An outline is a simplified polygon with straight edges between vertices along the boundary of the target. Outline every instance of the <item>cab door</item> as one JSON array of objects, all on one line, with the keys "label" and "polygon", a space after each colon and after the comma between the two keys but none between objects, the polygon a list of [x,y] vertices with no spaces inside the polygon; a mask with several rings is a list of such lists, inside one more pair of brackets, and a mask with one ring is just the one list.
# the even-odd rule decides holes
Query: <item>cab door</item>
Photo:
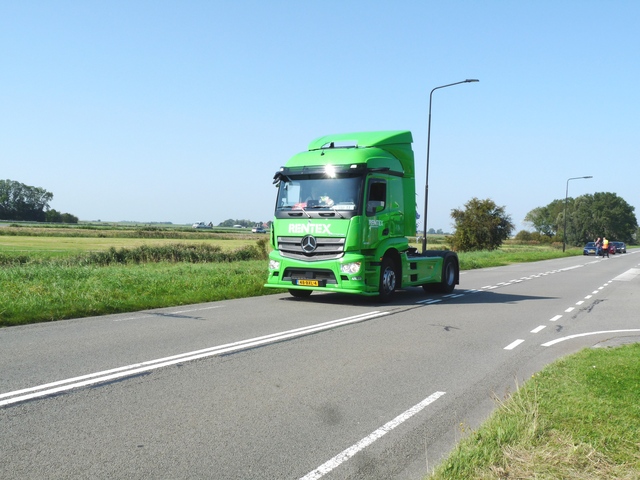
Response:
[{"label": "cab door", "polygon": [[388,216],[389,214],[387,193],[388,189],[387,180],[379,177],[371,177],[368,181],[364,207],[363,244],[363,249],[373,249],[377,247],[380,241],[388,237],[389,233]]}]

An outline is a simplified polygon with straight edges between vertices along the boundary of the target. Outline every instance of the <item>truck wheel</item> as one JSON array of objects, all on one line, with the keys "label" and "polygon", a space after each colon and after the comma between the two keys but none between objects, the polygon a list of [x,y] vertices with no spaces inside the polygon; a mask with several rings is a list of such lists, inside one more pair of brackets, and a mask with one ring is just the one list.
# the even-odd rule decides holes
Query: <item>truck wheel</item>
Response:
[{"label": "truck wheel", "polygon": [[454,260],[450,258],[446,258],[444,262],[441,282],[438,286],[438,291],[446,294],[450,293],[454,290],[455,286],[456,272],[456,264]]},{"label": "truck wheel", "polygon": [[422,285],[424,291],[427,293],[435,292],[448,294],[454,290],[456,277],[456,262],[451,258],[445,258],[442,271],[441,282],[436,284],[426,284]]},{"label": "truck wheel", "polygon": [[379,300],[383,302],[389,302],[394,295],[397,284],[397,273],[395,263],[391,258],[385,257],[382,262],[380,271],[379,288]]},{"label": "truck wheel", "polygon": [[305,290],[289,289],[289,293],[294,297],[299,298],[305,298],[310,296],[312,292],[311,290]]}]

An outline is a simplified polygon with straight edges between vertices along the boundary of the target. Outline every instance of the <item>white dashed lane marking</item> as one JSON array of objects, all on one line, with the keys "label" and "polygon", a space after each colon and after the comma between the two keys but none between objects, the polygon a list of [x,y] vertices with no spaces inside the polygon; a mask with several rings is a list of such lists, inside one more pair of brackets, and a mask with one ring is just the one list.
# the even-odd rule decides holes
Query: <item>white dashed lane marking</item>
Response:
[{"label": "white dashed lane marking", "polygon": [[504,348],[504,350],[511,350],[515,348],[519,345],[523,343],[526,340],[522,339],[517,339],[519,340],[516,340]]}]

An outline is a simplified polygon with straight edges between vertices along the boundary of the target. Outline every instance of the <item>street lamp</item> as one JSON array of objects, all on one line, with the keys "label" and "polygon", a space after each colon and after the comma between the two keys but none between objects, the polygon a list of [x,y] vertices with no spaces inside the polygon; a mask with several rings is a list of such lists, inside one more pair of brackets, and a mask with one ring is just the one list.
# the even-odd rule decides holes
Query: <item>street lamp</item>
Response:
[{"label": "street lamp", "polygon": [[568,188],[569,182],[570,180],[581,179],[590,179],[594,177],[592,176],[585,176],[581,177],[574,177],[567,179],[566,186],[566,191],[564,209],[564,220],[563,243],[563,252],[565,252],[566,244],[566,234],[567,222],[566,211],[568,196]]},{"label": "street lamp", "polygon": [[479,79],[466,79],[466,80],[440,86],[433,88],[430,93],[429,104],[428,131],[427,154],[426,171],[425,194],[424,222],[422,248],[422,254],[424,255],[426,251],[427,241],[427,225],[428,203],[429,175],[429,163],[430,141],[431,119],[431,115],[432,95],[435,90],[460,84],[467,83],[479,82]]}]

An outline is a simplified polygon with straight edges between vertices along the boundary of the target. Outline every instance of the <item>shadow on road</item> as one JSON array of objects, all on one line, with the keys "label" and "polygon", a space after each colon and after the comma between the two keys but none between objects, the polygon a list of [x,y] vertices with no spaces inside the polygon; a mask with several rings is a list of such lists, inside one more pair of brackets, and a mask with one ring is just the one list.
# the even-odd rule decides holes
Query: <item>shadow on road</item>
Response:
[{"label": "shadow on road", "polygon": [[397,292],[393,301],[386,303],[380,303],[376,297],[366,297],[347,294],[314,292],[311,296],[304,298],[296,298],[292,296],[283,296],[280,301],[323,304],[374,307],[431,305],[432,306],[439,305],[494,304],[517,304],[525,301],[554,299],[558,297],[536,296],[504,293],[494,290],[480,290],[473,293],[466,293],[462,290],[456,290],[450,295],[435,293],[425,293],[422,288],[407,288]]}]

